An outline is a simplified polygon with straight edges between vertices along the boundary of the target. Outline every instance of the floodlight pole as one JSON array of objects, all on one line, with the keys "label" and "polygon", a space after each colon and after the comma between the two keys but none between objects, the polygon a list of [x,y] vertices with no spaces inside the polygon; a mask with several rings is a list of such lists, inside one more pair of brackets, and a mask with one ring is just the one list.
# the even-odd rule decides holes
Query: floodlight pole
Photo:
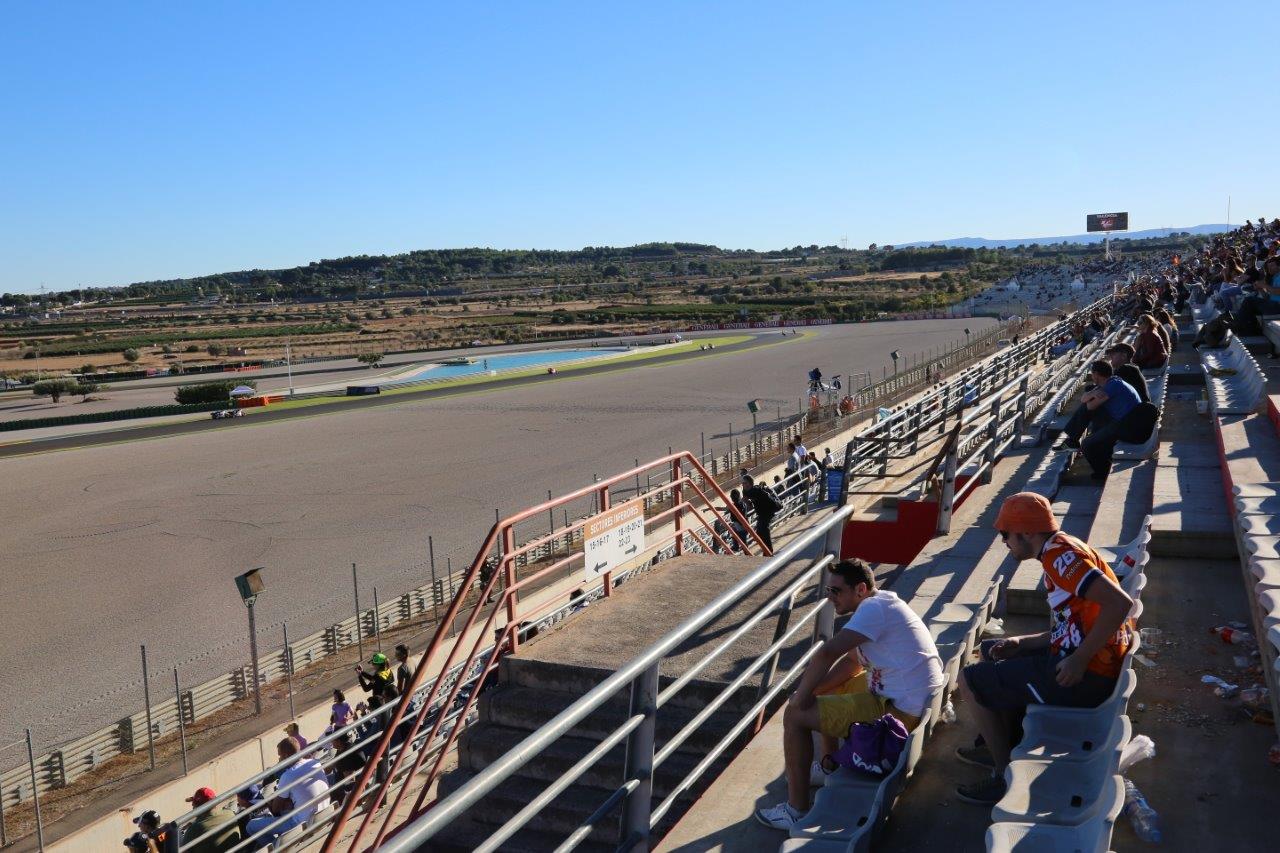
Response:
[{"label": "floodlight pole", "polygon": [[291,346],[290,342],[286,341],[286,361],[288,380],[288,395],[293,397],[294,391],[292,383],[291,358]]}]

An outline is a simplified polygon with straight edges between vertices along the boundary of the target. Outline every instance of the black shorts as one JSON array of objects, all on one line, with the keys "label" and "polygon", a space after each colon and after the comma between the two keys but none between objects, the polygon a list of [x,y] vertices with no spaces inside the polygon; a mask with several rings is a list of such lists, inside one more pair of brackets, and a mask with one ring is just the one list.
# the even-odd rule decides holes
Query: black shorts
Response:
[{"label": "black shorts", "polygon": [[1060,659],[1049,653],[1024,656],[998,661],[990,660],[985,647],[982,661],[965,667],[961,674],[980,705],[993,710],[1020,710],[1029,705],[1044,704],[1071,707],[1096,707],[1110,697],[1117,681],[1087,670],[1080,683],[1068,688],[1060,686],[1056,679],[1056,668]]}]

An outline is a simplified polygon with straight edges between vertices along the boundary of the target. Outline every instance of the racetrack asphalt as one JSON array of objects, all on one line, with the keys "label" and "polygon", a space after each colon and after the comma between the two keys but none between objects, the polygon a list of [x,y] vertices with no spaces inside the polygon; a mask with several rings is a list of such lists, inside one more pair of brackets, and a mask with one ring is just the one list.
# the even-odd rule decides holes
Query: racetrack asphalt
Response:
[{"label": "racetrack asphalt", "polygon": [[32,725],[41,750],[142,709],[138,644],[147,644],[155,690],[162,690],[171,666],[181,665],[184,687],[198,683],[248,660],[245,613],[232,579],[250,567],[265,567],[267,590],[257,601],[260,646],[278,648],[282,621],[296,639],[351,615],[351,562],[359,563],[362,606],[370,606],[375,585],[383,602],[429,580],[426,537],[433,535],[441,574],[450,558],[456,571],[472,560],[498,509],[505,515],[625,469],[675,448],[698,452],[701,432],[714,450],[726,447],[729,422],[739,436],[751,426],[746,401],[760,397],[768,420],[795,411],[810,367],[820,366],[826,375],[868,369],[878,379],[892,349],[912,352],[964,340],[963,328],[979,331],[994,321],[955,319],[815,327],[796,337],[765,332],[760,346],[724,347],[662,362],[585,368],[545,381],[514,381],[380,398],[366,404],[300,409],[222,423],[200,422],[173,433],[0,459],[0,556],[0,622],[5,652],[0,661],[8,711],[0,716],[0,744]]}]

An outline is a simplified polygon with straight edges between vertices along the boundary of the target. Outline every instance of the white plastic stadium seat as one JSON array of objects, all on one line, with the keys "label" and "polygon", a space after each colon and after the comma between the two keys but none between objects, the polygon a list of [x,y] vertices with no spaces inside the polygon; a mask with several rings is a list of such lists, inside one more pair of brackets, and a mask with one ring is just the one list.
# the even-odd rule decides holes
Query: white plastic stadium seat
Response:
[{"label": "white plastic stadium seat", "polygon": [[[1136,678],[1131,669],[1132,654],[1128,654],[1125,659],[1127,664],[1125,669],[1117,680],[1116,688],[1108,699],[1096,708],[1081,708],[1045,705],[1032,705],[1027,707],[1027,719],[1037,716],[1043,716],[1047,718],[1045,725],[1053,725],[1060,721],[1076,721],[1084,725],[1091,725],[1097,730],[1105,731],[1110,727],[1112,719],[1117,715],[1125,713],[1129,699],[1136,688]],[[1138,635],[1134,633],[1135,641]]]},{"label": "white plastic stadium seat", "polygon": [[993,822],[1025,822],[1076,826],[1100,814],[1109,803],[1105,796],[1107,780],[1115,774],[1124,744],[1118,743],[1098,752],[1087,761],[1013,760],[1006,769],[1005,778],[1008,787],[1005,796],[992,808]]},{"label": "white plastic stadium seat", "polygon": [[1121,776],[1112,776],[1099,796],[1097,811],[1093,818],[1077,826],[1066,826],[1020,822],[1004,822],[991,824],[986,835],[986,848],[989,853],[1076,853],[1104,853],[1108,850],[1115,821],[1123,806],[1124,786]]},{"label": "white plastic stadium seat", "polygon": [[885,779],[879,780],[843,768],[827,777],[825,785],[817,792],[813,806],[805,816],[790,831],[792,839],[835,841],[846,843],[846,849],[859,853],[870,850],[872,835],[910,776],[922,752],[930,714],[927,710],[920,723],[911,733],[895,768]]},{"label": "white plastic stadium seat", "polygon": [[1237,484],[1232,487],[1233,497],[1260,498],[1280,496],[1280,482],[1264,482],[1260,483]]},{"label": "white plastic stadium seat", "polygon": [[1087,726],[1076,725],[1070,722],[1063,724],[1052,723],[1046,724],[1042,715],[1025,719],[1023,739],[1012,749],[1011,760],[1047,760],[1075,762],[1092,760],[1099,753],[1114,748],[1116,744],[1124,745],[1130,740],[1132,729],[1130,720],[1125,714],[1116,717],[1110,729],[1101,737]]},{"label": "white plastic stadium seat", "polygon": [[1255,557],[1249,559],[1249,569],[1255,581],[1255,589],[1259,592],[1269,589],[1280,589],[1280,560],[1259,559]]}]

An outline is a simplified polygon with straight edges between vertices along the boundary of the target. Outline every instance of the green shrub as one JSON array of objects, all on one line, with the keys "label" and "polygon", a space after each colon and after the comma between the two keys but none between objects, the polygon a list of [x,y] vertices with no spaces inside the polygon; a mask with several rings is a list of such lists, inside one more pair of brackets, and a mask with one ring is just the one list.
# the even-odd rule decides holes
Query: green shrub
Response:
[{"label": "green shrub", "polygon": [[37,396],[50,396],[54,403],[58,403],[63,393],[77,393],[79,383],[72,379],[63,378],[38,381],[33,386],[33,393]]},{"label": "green shrub", "polygon": [[199,352],[200,348],[197,344],[190,344],[185,347],[185,352],[190,353],[194,353]]},{"label": "green shrub", "polygon": [[252,382],[242,382],[235,380],[221,380],[191,385],[179,386],[175,393],[175,402],[185,405],[213,403],[217,402],[226,403],[229,399],[231,390],[241,384],[256,388],[256,384]]},{"label": "green shrub", "polygon": [[123,358],[128,362],[131,363],[137,362],[140,356],[138,349],[128,348],[122,351]]}]

